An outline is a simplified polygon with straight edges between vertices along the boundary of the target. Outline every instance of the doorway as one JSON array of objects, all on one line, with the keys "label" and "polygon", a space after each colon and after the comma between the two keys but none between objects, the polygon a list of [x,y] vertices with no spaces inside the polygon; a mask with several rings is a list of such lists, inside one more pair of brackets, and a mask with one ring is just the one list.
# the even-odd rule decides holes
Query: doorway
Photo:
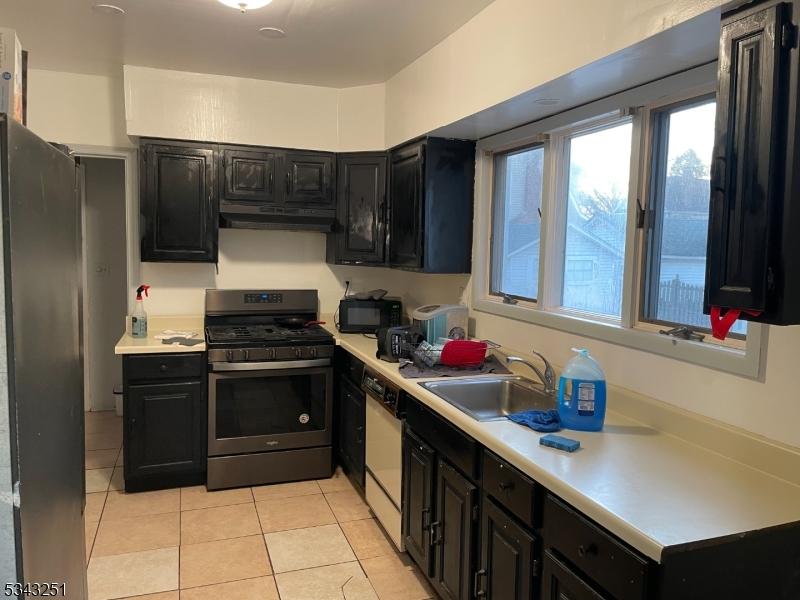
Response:
[{"label": "doorway", "polygon": [[80,157],[83,173],[83,305],[83,324],[85,391],[85,410],[96,411],[112,410],[115,406],[114,388],[122,383],[121,357],[114,354],[114,346],[123,332],[127,310],[128,274],[126,223],[126,162],[122,157]]}]

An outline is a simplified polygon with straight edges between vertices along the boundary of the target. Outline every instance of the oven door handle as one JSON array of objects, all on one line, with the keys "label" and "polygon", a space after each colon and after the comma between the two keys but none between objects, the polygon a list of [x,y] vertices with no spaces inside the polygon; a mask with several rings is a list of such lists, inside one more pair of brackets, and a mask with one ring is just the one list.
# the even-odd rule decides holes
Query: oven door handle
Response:
[{"label": "oven door handle", "polygon": [[253,362],[212,363],[211,364],[211,371],[215,372],[234,371],[256,371],[305,368],[314,367],[331,366],[331,360],[327,358],[322,358],[318,359],[298,360],[285,361]]}]

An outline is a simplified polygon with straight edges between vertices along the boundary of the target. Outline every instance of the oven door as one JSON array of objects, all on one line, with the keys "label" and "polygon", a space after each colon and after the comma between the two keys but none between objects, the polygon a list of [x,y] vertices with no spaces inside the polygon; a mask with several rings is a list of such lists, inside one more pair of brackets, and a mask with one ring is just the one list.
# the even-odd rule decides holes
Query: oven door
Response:
[{"label": "oven door", "polygon": [[[331,445],[332,435],[333,368],[329,366],[315,366],[320,363],[330,365],[328,359],[279,364],[261,363],[255,365],[244,363],[214,363],[209,374],[209,393],[208,456],[216,456]],[[285,368],[287,364],[298,364],[298,368]]]}]

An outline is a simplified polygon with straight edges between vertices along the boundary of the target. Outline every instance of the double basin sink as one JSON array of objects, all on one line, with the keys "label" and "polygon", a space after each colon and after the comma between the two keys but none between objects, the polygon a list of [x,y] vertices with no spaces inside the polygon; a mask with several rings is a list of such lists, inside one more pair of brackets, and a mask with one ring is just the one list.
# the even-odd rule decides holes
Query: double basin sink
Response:
[{"label": "double basin sink", "polygon": [[508,376],[484,376],[422,382],[420,385],[478,421],[490,421],[504,419],[510,414],[528,410],[547,410],[556,408],[556,396],[545,392],[543,386],[523,377],[510,375]]}]

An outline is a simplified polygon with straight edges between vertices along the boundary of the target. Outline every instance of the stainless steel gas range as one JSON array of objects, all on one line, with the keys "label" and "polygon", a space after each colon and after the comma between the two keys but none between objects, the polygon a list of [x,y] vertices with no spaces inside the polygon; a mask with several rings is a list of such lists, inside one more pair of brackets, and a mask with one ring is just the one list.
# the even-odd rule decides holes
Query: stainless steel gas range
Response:
[{"label": "stainless steel gas range", "polygon": [[318,317],[318,295],[316,290],[206,290],[205,327],[209,366],[208,387],[208,489],[215,489],[329,477],[333,471],[332,440],[333,367],[334,341],[332,335],[314,323]]}]

